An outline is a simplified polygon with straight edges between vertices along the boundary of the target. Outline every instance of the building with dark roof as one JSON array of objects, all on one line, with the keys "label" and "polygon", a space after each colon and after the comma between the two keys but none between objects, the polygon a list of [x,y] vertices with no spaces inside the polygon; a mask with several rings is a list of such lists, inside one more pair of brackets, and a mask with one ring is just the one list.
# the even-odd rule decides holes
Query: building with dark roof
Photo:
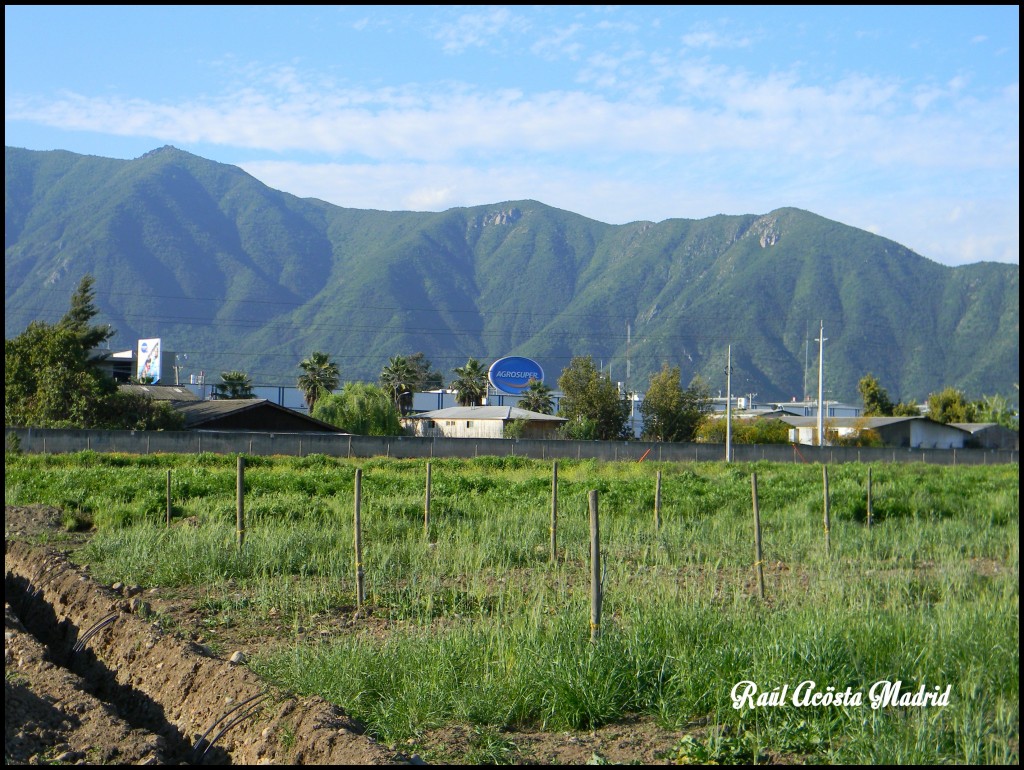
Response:
[{"label": "building with dark roof", "polygon": [[185,417],[185,430],[295,432],[345,433],[337,427],[265,399],[223,399],[210,401],[176,402],[173,407]]}]

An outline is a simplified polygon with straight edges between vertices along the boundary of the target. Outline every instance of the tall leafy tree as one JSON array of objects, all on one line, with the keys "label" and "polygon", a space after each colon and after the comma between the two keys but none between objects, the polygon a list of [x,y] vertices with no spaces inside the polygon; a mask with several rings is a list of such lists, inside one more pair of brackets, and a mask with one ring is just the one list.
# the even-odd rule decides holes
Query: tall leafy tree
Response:
[{"label": "tall leafy tree", "polygon": [[551,388],[541,381],[536,379],[530,379],[526,386],[521,392],[521,397],[517,404],[521,408],[543,414],[553,414],[554,402]]},{"label": "tall leafy tree", "polygon": [[908,402],[899,401],[893,409],[893,416],[921,416],[921,410],[914,400],[912,400]]},{"label": "tall leafy tree", "polygon": [[311,413],[313,417],[357,435],[382,436],[401,435],[402,431],[399,412],[390,395],[382,388],[369,383],[351,382],[345,385],[339,394],[329,394],[318,400]]},{"label": "tall leafy tree", "polygon": [[424,352],[417,352],[407,357],[407,362],[416,372],[415,385],[414,390],[423,391],[439,389],[443,387],[444,377],[441,372],[433,370],[431,362],[426,358]]},{"label": "tall leafy tree", "polygon": [[456,392],[456,402],[462,406],[478,406],[482,404],[487,394],[487,373],[480,361],[471,357],[463,367],[457,367],[453,370],[456,377],[449,386]]},{"label": "tall leafy tree", "polygon": [[222,382],[214,386],[214,394],[216,398],[225,399],[250,399],[255,398],[251,380],[247,373],[236,370],[221,372]]},{"label": "tall leafy tree", "polygon": [[33,321],[21,335],[5,341],[5,424],[11,426],[40,427],[96,427],[102,422],[105,401],[116,392],[116,383],[97,369],[89,359],[89,349],[83,346],[81,337],[74,329]]},{"label": "tall leafy tree", "polygon": [[297,384],[308,407],[311,411],[319,398],[332,392],[338,387],[340,380],[340,372],[337,364],[331,361],[327,353],[317,351],[312,353],[309,357],[301,361],[299,366],[303,373],[298,377]]},{"label": "tall leafy tree", "polygon": [[975,404],[976,410],[976,418],[981,422],[992,422],[1013,429],[1019,429],[1019,416],[1007,397],[1000,394],[985,395]]},{"label": "tall leafy tree", "polygon": [[976,406],[968,400],[964,392],[950,386],[929,395],[927,400],[928,416],[935,421],[945,423],[968,423],[976,421]]},{"label": "tall leafy tree", "polygon": [[[779,419],[759,417],[752,419],[731,419],[731,440],[737,444],[790,444],[789,434],[790,426]],[[695,432],[694,440],[701,443],[725,443],[727,428],[729,424],[724,416],[717,416],[708,414],[702,419]]]},{"label": "tall leafy tree", "polygon": [[79,345],[87,351],[97,348],[112,337],[115,332],[109,325],[102,325],[92,324],[92,320],[99,312],[95,304],[95,292],[94,287],[95,281],[92,275],[86,274],[82,278],[75,292],[71,298],[69,309],[58,323],[61,328],[66,329],[76,335]]},{"label": "tall leafy tree", "polygon": [[417,388],[419,376],[418,370],[403,356],[393,356],[382,370],[379,378],[380,386],[387,392],[393,403],[402,415],[406,414],[412,409],[413,393]]},{"label": "tall leafy tree", "polygon": [[857,387],[864,404],[864,416],[892,416],[895,408],[887,392],[880,384],[877,378],[872,374],[867,374],[860,379]]},{"label": "tall leafy tree", "polygon": [[565,429],[566,435],[575,438],[618,439],[627,437],[628,421],[630,410],[628,401],[621,396],[615,383],[597,369],[592,356],[575,356],[563,371],[557,383],[563,392],[558,413],[569,421]]},{"label": "tall leafy tree", "polygon": [[665,363],[661,371],[651,377],[650,384],[640,410],[643,417],[645,437],[658,441],[683,442],[692,441],[703,416],[710,408],[710,393],[707,384],[697,377],[686,390],[682,389],[679,366],[670,368]]},{"label": "tall leafy tree", "polygon": [[119,391],[114,380],[98,368],[99,356],[94,355],[95,348],[114,335],[110,327],[91,324],[98,311],[93,303],[92,278],[86,275],[71,300],[70,309],[58,323],[31,322],[23,334],[5,341],[5,424],[10,426],[126,429],[180,429],[184,418],[168,405],[137,394]]}]

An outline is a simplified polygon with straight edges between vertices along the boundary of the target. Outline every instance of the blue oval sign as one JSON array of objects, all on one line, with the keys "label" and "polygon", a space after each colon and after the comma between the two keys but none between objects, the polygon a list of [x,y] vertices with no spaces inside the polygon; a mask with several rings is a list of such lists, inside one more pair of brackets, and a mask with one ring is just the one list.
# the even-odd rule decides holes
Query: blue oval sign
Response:
[{"label": "blue oval sign", "polygon": [[544,375],[541,366],[536,362],[528,358],[512,356],[499,359],[492,364],[488,372],[488,379],[495,388],[505,393],[519,395],[531,380],[543,381]]}]

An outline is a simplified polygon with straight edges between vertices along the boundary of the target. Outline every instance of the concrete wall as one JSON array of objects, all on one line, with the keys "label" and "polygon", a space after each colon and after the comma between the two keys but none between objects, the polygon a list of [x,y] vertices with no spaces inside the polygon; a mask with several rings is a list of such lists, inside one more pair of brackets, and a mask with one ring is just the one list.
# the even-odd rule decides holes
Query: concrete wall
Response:
[{"label": "concrete wall", "polygon": [[[576,441],[529,439],[471,439],[415,437],[375,437],[304,433],[268,433],[189,431],[116,431],[56,429],[6,429],[8,449],[14,436],[21,451],[32,453],[65,453],[85,450],[139,454],[162,453],[198,453],[305,456],[311,454],[345,457],[385,457],[408,458],[502,456],[523,456],[538,459],[592,459],[608,461],[718,461],[726,459],[724,444],[685,444],[630,441]],[[949,465],[1019,463],[1018,450],[980,449],[929,449],[825,447],[790,445],[757,445],[737,444],[733,446],[733,461],[744,462],[920,462]]]}]

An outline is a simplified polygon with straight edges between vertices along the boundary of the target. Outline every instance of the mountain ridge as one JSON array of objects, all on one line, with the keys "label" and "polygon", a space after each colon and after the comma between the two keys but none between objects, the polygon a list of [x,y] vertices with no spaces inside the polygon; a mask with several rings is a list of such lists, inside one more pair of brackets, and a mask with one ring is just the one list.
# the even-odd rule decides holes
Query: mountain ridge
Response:
[{"label": "mountain ridge", "polygon": [[274,190],[239,169],[166,146],[129,160],[5,148],[5,329],[10,338],[33,320],[57,320],[83,274],[93,274],[101,317],[119,332],[112,344],[123,350],[140,338],[162,337],[166,349],[189,355],[185,373],[203,369],[208,379],[227,369],[247,370],[258,384],[294,384],[299,361],[318,349],[332,354],[346,379],[375,380],[390,357],[421,351],[446,378],[471,356],[486,362],[505,355],[526,355],[541,362],[552,386],[571,356],[589,354],[615,379],[640,392],[663,363],[681,366],[684,382],[698,374],[723,391],[726,350],[733,348],[733,391],[779,401],[803,396],[817,377],[817,324],[824,322],[826,396],[855,401],[858,378],[872,372],[895,398],[920,400],[948,384],[973,394],[1010,393],[1019,376],[1019,266],[984,262],[954,267],[942,266],[889,239],[789,206],[766,213],[607,224],[533,200],[505,201],[433,212],[393,212],[347,208]]}]

